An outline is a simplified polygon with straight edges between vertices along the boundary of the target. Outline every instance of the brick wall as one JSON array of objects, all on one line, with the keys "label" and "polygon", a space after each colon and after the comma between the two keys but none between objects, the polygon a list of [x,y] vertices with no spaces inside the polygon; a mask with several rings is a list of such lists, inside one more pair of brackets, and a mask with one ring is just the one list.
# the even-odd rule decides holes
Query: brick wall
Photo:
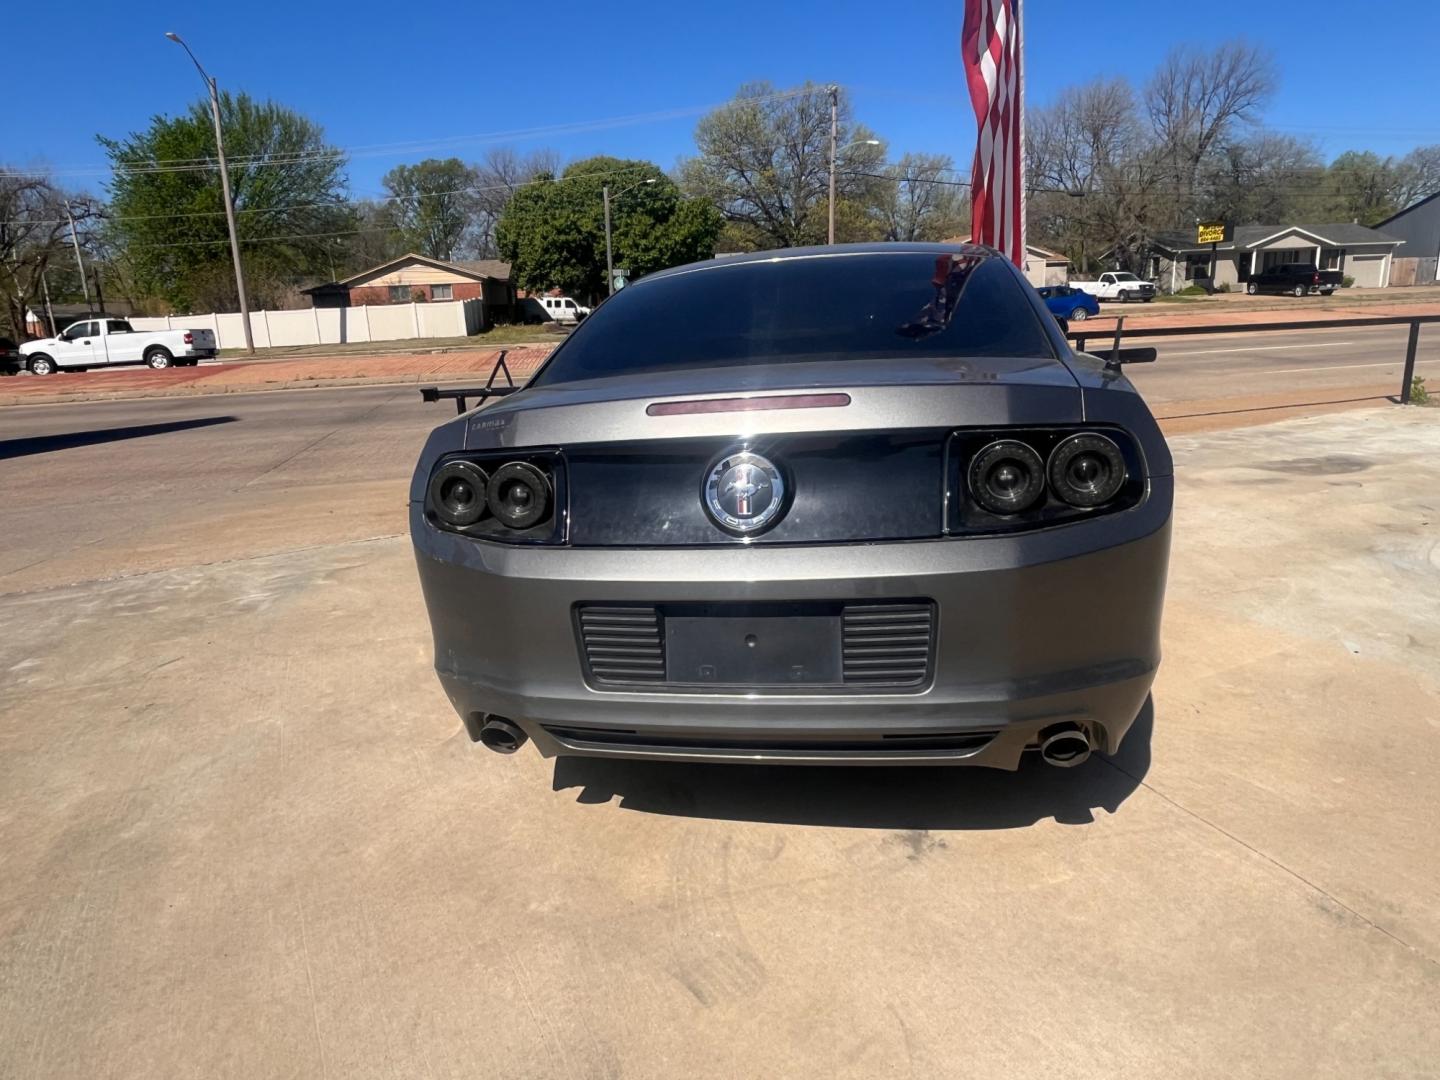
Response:
[{"label": "brick wall", "polygon": [[[391,303],[389,286],[356,286],[349,290],[350,306],[373,305],[382,305]],[[453,282],[451,299],[458,301],[462,300],[483,299],[481,283],[477,281]],[[433,300],[430,285],[417,284],[407,287],[405,300],[396,302],[409,303],[416,293],[425,300]]]},{"label": "brick wall", "polygon": [[386,304],[390,302],[388,287],[352,287],[349,292],[351,306]]}]

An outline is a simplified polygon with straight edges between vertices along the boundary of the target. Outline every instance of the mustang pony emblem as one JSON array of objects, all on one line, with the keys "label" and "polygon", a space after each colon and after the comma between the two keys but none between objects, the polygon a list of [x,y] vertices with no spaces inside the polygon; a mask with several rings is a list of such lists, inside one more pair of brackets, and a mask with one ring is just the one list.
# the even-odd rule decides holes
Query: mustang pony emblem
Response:
[{"label": "mustang pony emblem", "polygon": [[703,493],[703,503],[712,520],[723,529],[742,535],[751,535],[777,522],[784,505],[784,481],[777,467],[763,456],[745,450],[726,454],[708,471]]}]

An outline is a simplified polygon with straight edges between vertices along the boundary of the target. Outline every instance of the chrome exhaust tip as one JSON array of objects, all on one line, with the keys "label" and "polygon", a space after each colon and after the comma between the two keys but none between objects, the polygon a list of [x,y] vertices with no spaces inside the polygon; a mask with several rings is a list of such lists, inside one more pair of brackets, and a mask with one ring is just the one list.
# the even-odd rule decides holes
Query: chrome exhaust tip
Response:
[{"label": "chrome exhaust tip", "polygon": [[1083,764],[1091,755],[1092,747],[1088,736],[1078,726],[1055,731],[1042,739],[1039,749],[1041,758],[1048,764],[1061,768],[1071,768]]}]

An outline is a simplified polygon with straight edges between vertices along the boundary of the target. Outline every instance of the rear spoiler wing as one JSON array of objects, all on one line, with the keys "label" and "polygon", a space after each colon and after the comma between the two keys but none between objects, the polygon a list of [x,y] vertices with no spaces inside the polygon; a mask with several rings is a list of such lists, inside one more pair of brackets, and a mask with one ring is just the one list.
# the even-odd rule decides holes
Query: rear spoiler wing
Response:
[{"label": "rear spoiler wing", "polygon": [[[418,388],[423,402],[434,403],[443,399],[456,401],[457,415],[468,412],[468,400],[474,398],[481,402],[489,398],[509,395],[520,389],[516,384],[506,362],[507,350],[502,350],[483,387],[440,388],[433,386]],[[495,385],[497,376],[503,372],[507,384],[500,386]]]}]

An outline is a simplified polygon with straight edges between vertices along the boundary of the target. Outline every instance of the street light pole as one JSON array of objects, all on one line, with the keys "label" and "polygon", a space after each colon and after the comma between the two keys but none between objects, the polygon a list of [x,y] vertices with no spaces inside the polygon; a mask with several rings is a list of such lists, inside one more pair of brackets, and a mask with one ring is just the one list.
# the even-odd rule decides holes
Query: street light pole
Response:
[{"label": "street light pole", "polygon": [[[606,253],[607,279],[607,295],[613,296],[615,291],[614,284],[611,221],[611,199],[609,185],[605,183],[602,187],[602,193],[604,205],[604,218]],[[655,183],[656,178],[649,178],[627,188],[616,194],[617,199],[637,187]]]},{"label": "street light pole", "polygon": [[166,32],[165,36],[185,49],[201,75],[209,93],[215,132],[218,160],[241,318],[246,351],[252,355],[255,351],[237,233],[227,165],[223,145],[223,136],[217,82],[206,72],[185,42],[175,32]]}]

